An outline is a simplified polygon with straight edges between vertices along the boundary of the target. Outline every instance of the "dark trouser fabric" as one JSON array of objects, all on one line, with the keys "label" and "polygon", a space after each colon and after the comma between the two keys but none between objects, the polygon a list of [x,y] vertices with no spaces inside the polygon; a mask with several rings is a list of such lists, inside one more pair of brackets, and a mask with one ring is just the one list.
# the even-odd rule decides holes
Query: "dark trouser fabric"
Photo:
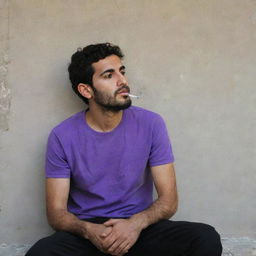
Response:
[{"label": "dark trouser fabric", "polygon": [[[175,221],[163,220],[150,226],[141,232],[139,239],[125,256],[221,256],[222,251],[222,247],[219,234],[215,230],[214,228],[206,224],[180,221]],[[90,241],[81,237],[67,232],[59,231],[50,236],[40,240],[29,250],[25,256],[101,256],[106,255],[98,250]],[[102,223],[107,220],[103,218],[91,220],[95,223]]]}]

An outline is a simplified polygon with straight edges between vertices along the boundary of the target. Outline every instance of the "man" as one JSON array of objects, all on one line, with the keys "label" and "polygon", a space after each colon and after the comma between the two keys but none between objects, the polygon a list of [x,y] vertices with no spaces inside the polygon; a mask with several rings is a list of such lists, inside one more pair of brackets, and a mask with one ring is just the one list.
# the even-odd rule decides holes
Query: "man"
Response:
[{"label": "man", "polygon": [[[125,74],[125,68],[122,62],[123,55],[119,47],[111,44],[106,43],[87,46],[73,54],[69,68],[69,74],[73,89],[89,106],[87,110],[77,113],[54,128],[49,136],[46,161],[46,176],[47,212],[49,223],[57,231],[51,236],[40,240],[28,251],[27,256],[70,256],[113,255],[148,256],[152,255],[171,256],[179,255],[200,256],[220,256],[222,249],[219,236],[212,226],[199,223],[169,221],[168,219],[176,212],[178,203],[175,176],[173,164],[174,160],[168,135],[163,119],[157,114],[131,105],[130,90]],[[156,188],[158,196],[154,202],[152,198],[153,182]]]}]

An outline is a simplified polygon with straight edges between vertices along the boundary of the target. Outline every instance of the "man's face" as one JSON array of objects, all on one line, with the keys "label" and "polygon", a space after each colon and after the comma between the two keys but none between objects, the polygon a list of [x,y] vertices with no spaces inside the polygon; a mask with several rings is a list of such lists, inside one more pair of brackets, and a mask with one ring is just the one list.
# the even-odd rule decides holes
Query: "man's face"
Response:
[{"label": "man's face", "polygon": [[131,104],[131,100],[127,94],[130,92],[127,81],[125,77],[125,67],[123,66],[119,57],[115,55],[111,55],[97,62],[92,64],[95,71],[92,78],[93,87],[94,94],[93,99],[95,102],[106,110],[116,112],[120,110],[128,108]]}]

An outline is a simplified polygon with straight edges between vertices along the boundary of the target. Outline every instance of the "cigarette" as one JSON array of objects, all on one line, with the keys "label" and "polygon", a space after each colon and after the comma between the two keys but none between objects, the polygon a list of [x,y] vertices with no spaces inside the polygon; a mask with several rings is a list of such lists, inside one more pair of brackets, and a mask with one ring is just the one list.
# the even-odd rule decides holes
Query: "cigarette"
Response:
[{"label": "cigarette", "polygon": [[135,98],[139,98],[141,97],[136,95],[130,94],[127,95],[130,97]]}]

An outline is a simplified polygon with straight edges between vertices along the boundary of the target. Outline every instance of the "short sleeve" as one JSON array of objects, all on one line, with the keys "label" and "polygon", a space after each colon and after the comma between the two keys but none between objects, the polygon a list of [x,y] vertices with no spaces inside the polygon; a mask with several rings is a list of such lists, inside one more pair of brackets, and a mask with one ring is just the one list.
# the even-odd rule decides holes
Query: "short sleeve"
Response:
[{"label": "short sleeve", "polygon": [[70,170],[64,151],[62,146],[56,134],[52,131],[49,136],[47,145],[46,156],[45,171],[47,179],[48,178],[70,178]]},{"label": "short sleeve", "polygon": [[149,164],[150,166],[154,166],[161,165],[169,163],[174,162],[174,158],[171,144],[167,129],[164,121],[161,116],[158,115],[154,123],[154,124],[152,132],[152,142],[149,159]]}]

